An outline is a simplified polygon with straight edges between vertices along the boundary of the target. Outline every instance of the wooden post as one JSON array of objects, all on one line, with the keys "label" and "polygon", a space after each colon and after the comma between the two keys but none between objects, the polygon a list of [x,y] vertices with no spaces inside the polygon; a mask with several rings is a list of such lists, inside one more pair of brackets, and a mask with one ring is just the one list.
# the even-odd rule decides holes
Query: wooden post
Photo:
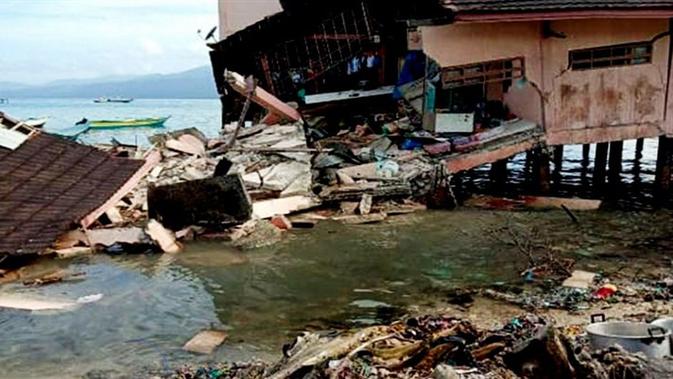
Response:
[{"label": "wooden post", "polygon": [[604,187],[606,176],[606,167],[609,148],[609,143],[600,143],[596,145],[596,150],[594,162],[593,185],[595,191],[601,191]]},{"label": "wooden post", "polygon": [[623,141],[615,141],[610,144],[609,153],[609,183],[612,185],[621,183],[622,161],[623,145]]},{"label": "wooden post", "polygon": [[655,196],[657,202],[662,203],[666,201],[667,194],[669,196],[671,185],[671,148],[673,145],[673,140],[664,136],[659,138],[659,143],[656,173]]},{"label": "wooden post", "polygon": [[554,163],[553,180],[557,187],[561,184],[562,170],[564,154],[564,145],[555,146],[553,156]]}]

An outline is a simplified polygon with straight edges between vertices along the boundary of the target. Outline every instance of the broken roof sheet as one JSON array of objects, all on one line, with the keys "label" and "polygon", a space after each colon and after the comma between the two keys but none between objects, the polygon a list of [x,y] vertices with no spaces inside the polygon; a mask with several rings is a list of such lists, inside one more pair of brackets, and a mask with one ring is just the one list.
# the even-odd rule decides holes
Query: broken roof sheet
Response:
[{"label": "broken roof sheet", "polygon": [[143,161],[114,157],[103,151],[55,136],[39,132],[14,150],[0,148],[0,254],[32,254],[44,252],[55,239],[105,202],[141,168]]},{"label": "broken roof sheet", "polygon": [[640,9],[658,9],[673,8],[673,0],[623,0],[619,1],[615,0],[559,1],[561,0],[449,0],[444,0],[443,3],[445,7],[452,9],[458,12],[500,12],[507,13],[522,12],[545,11],[589,10],[617,10]]}]

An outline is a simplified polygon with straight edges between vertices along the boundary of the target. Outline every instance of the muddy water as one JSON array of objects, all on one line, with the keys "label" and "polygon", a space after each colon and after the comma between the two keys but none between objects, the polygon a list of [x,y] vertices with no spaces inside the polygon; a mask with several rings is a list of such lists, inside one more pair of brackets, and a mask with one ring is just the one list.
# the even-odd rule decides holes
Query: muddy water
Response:
[{"label": "muddy water", "polygon": [[[519,282],[518,273],[526,264],[521,254],[495,231],[504,224],[533,235],[547,231],[543,240],[556,252],[574,257],[590,267],[600,264],[617,271],[624,262],[635,257],[644,261],[669,250],[673,230],[669,213],[604,212],[581,214],[582,225],[572,225],[565,214],[558,212],[532,213],[505,213],[462,209],[454,212],[431,212],[399,217],[378,225],[353,227],[326,222],[311,231],[294,232],[271,248],[242,253],[220,243],[191,244],[185,253],[177,256],[96,256],[69,262],[48,261],[38,266],[43,271],[57,266],[86,273],[84,281],[57,284],[41,288],[27,288],[20,284],[4,286],[0,291],[56,299],[75,299],[81,296],[102,293],[101,301],[58,313],[33,313],[0,310],[0,377],[134,377],[148,370],[160,372],[187,362],[277,357],[282,345],[300,330],[362,325],[389,320],[415,305],[431,306],[435,300],[442,300],[444,290],[460,286],[488,285],[498,281]],[[193,335],[204,328],[228,329],[230,336],[224,347],[211,357],[195,356],[181,351],[180,347]]]},{"label": "muddy water", "polygon": [[[518,274],[527,262],[501,228],[505,225],[556,253],[577,259],[579,267],[610,273],[639,275],[653,264],[670,268],[673,249],[673,218],[670,212],[605,211],[578,214],[581,224],[574,225],[563,212],[512,213],[462,209],[452,212],[429,212],[395,218],[380,225],[346,226],[325,221],[313,230],[292,232],[281,242],[267,249],[241,252],[221,243],[194,243],[178,256],[96,256],[70,261],[45,261],[32,269],[45,273],[60,268],[87,274],[83,281],[62,283],[40,288],[27,288],[20,284],[0,286],[0,293],[18,293],[28,297],[71,299],[93,294],[103,294],[102,300],[66,311],[30,313],[0,309],[0,378],[145,377],[148,371],[166,372],[183,363],[277,357],[282,345],[302,330],[365,325],[398,317],[402,312],[432,305],[445,298],[445,291],[454,287],[491,285],[496,282],[520,283]],[[631,208],[650,203],[657,141],[647,141],[644,158],[636,161],[632,143],[626,143],[622,190],[616,204]],[[562,180],[555,183],[554,193],[570,195],[593,195],[587,184],[592,170],[582,170],[581,147],[567,148]],[[230,338],[213,356],[204,357],[182,352],[180,347],[197,332],[208,327],[228,330]],[[515,157],[507,189],[511,192],[526,192],[525,157]],[[471,173],[474,189],[483,190],[487,168]]]}]

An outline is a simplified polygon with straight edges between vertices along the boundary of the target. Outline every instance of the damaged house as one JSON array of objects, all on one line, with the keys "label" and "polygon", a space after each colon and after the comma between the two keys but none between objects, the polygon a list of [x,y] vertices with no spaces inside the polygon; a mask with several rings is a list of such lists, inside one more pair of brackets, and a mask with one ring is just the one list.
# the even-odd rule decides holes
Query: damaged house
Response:
[{"label": "damaged house", "polygon": [[[449,172],[456,173],[489,163],[502,162],[519,153],[545,147],[554,147],[556,159],[566,144],[597,144],[594,181],[604,181],[609,150],[611,170],[620,170],[623,140],[661,137],[658,183],[665,191],[670,181],[670,136],[673,132],[672,61],[673,1],[597,1],[567,2],[548,0],[515,1],[431,0],[395,4],[377,0],[325,1],[317,7],[312,1],[259,1],[257,16],[244,20],[237,30],[223,31],[221,42],[211,45],[211,59],[226,121],[238,116],[241,100],[229,89],[223,72],[230,70],[255,77],[261,86],[284,101],[295,101],[311,127],[310,117],[342,115],[346,112],[375,113],[396,108],[402,100],[417,116],[410,119],[416,128],[447,139],[451,143],[435,144]],[[548,170],[551,149],[540,149],[539,155],[541,171]],[[233,1],[220,0],[221,20],[227,20]]]}]

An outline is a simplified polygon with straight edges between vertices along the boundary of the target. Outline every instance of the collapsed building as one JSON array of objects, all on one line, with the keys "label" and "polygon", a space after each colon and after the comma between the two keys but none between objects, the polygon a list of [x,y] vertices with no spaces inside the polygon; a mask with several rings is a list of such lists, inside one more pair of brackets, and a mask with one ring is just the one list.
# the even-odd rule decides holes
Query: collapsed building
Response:
[{"label": "collapsed building", "polygon": [[[368,0],[312,2],[271,0],[257,3],[255,12],[240,20],[236,32],[229,23],[220,42],[211,44],[211,58],[225,121],[238,116],[241,100],[230,89],[224,75],[226,69],[254,76],[263,88],[285,101],[295,101],[311,128],[314,115],[340,120],[347,114],[375,114],[395,108],[395,101],[402,100],[416,115],[411,120],[417,130],[424,130],[436,137],[447,137],[448,144],[432,143],[451,174],[493,162],[492,170],[506,170],[507,159],[522,152],[534,150],[540,190],[548,188],[550,159],[561,164],[564,145],[585,144],[584,155],[587,160],[591,144],[596,144],[593,183],[598,187],[621,170],[623,140],[660,137],[656,184],[661,193],[670,193],[671,135],[673,131],[673,100],[670,96],[672,81],[672,28],[673,1],[599,1],[565,2],[549,0],[525,1],[476,1],[470,0],[402,2],[393,6],[387,1]],[[220,0],[221,21],[230,19],[231,1]]]}]

